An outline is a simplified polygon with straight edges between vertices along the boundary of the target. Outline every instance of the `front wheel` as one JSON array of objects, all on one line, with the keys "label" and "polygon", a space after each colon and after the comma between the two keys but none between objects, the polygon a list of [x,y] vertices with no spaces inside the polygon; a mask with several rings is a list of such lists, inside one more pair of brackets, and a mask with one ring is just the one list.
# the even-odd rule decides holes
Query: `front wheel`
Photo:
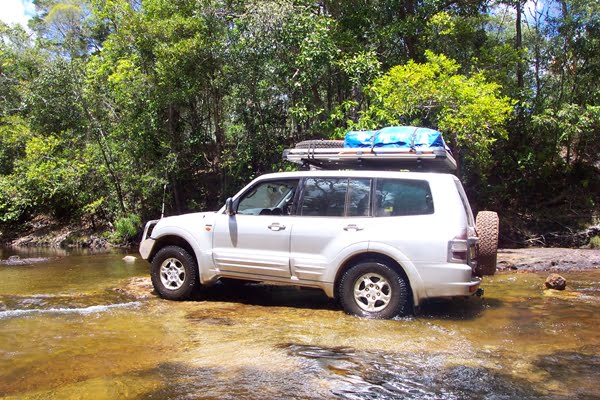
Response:
[{"label": "front wheel", "polygon": [[340,304],[346,313],[368,318],[387,319],[407,314],[409,307],[409,287],[407,279],[388,266],[378,261],[366,261],[355,265],[345,272],[339,283],[338,290]]},{"label": "front wheel", "polygon": [[176,246],[167,246],[158,251],[151,264],[151,278],[154,287],[161,297],[170,300],[188,300],[198,286],[199,288],[198,270],[195,262],[193,258],[187,251],[180,247]]}]

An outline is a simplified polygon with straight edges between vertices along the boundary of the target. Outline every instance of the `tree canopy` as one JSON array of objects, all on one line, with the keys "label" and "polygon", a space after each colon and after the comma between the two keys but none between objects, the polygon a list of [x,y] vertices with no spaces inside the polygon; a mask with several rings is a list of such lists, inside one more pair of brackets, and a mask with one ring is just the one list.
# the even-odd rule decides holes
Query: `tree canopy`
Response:
[{"label": "tree canopy", "polygon": [[384,127],[393,124],[411,124],[440,129],[460,161],[460,175],[476,208],[496,209],[510,224],[503,225],[503,239],[519,245],[537,232],[573,230],[597,222],[600,193],[600,94],[598,80],[600,69],[600,4],[581,0],[484,1],[390,0],[374,2],[355,1],[257,0],[39,0],[29,30],[0,23],[0,229],[24,223],[39,214],[104,224],[158,217],[166,183],[167,215],[216,207],[257,174],[290,168],[281,161],[281,150],[303,139],[340,137],[348,129]]}]

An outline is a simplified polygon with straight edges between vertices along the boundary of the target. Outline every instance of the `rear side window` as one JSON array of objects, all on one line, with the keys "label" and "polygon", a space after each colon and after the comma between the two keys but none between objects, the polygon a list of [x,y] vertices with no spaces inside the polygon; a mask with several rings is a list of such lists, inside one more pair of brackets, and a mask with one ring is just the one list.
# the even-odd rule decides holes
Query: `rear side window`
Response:
[{"label": "rear side window", "polygon": [[387,179],[378,179],[376,183],[375,198],[375,217],[398,216],[425,215],[434,213],[434,207],[430,188],[427,181],[417,180]]},{"label": "rear side window", "polygon": [[326,178],[309,178],[305,180],[300,209],[301,216],[326,216],[331,217],[354,216],[369,216],[371,208],[371,179],[367,178]]},{"label": "rear side window", "polygon": [[301,211],[301,216],[343,216],[345,209],[345,202],[348,185],[348,178],[310,178],[305,181]]}]

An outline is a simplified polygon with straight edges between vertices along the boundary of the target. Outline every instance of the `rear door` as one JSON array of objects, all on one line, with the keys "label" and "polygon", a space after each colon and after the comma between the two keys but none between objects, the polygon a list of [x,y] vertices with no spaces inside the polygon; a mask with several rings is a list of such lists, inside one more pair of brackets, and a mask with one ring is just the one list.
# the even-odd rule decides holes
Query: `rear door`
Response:
[{"label": "rear door", "polygon": [[372,225],[371,210],[371,192],[372,180],[368,178],[324,177],[312,177],[304,179],[299,201],[296,210],[297,216],[292,227],[290,263],[293,278],[312,281],[324,281],[337,264],[337,260],[349,251],[368,250],[368,236]]}]

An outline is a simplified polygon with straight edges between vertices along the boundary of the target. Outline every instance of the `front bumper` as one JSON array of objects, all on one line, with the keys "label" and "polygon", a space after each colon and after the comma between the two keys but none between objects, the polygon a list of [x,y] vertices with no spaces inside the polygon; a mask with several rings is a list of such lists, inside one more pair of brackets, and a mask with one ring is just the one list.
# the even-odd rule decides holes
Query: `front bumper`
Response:
[{"label": "front bumper", "polygon": [[160,220],[151,220],[146,224],[142,238],[139,248],[139,252],[143,259],[147,260],[150,256],[155,242],[155,239],[151,237],[152,231],[154,227]]},{"label": "front bumper", "polygon": [[155,241],[155,239],[151,238],[150,238],[143,240],[140,244],[139,248],[139,252],[142,258],[146,260],[148,259],[152,251]]}]

